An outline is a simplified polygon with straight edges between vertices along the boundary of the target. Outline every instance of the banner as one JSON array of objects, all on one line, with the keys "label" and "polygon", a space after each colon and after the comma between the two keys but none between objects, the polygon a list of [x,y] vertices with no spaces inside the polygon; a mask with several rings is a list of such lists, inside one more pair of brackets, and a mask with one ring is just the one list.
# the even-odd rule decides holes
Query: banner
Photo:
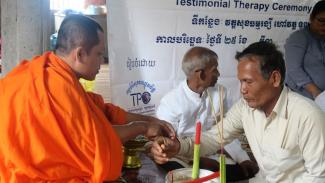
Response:
[{"label": "banner", "polygon": [[256,41],[267,41],[274,42],[282,50],[286,39],[293,31],[298,30],[308,25],[309,15],[313,6],[318,1],[306,0],[289,0],[283,1],[257,0],[129,0],[107,0],[108,15],[108,43],[111,91],[113,103],[122,107],[128,111],[133,112],[153,115],[162,96],[174,88],[180,81],[184,80],[185,76],[181,68],[181,61],[185,53],[190,47],[197,46],[207,47],[215,51],[219,57],[219,70],[221,75],[218,82],[226,87],[228,92],[228,105],[232,105],[240,96],[239,90],[240,86],[237,77],[237,62],[234,57],[236,52],[241,50]]}]

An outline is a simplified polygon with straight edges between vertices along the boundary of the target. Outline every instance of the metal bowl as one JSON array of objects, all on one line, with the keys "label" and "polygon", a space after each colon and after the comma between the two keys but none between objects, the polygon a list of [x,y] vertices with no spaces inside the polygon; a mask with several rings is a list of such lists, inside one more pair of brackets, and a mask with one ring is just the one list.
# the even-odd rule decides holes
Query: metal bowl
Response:
[{"label": "metal bowl", "polygon": [[140,152],[143,152],[144,150],[144,146],[148,141],[149,140],[139,139],[128,140],[124,145],[124,160],[123,167],[128,168],[137,168],[141,167],[141,161],[139,156]]},{"label": "metal bowl", "polygon": [[138,139],[133,139],[128,141],[124,144],[124,148],[130,149],[134,149],[141,148],[149,141],[144,139],[136,140]]},{"label": "metal bowl", "polygon": [[[168,183],[180,183],[190,181],[192,180],[191,174],[192,176],[192,168],[182,168],[180,169],[176,169],[171,171],[166,175],[165,182]],[[212,171],[203,169],[200,169],[199,176],[199,178],[201,178],[209,175],[213,173]],[[206,181],[208,183],[219,183],[218,177],[214,179]]]},{"label": "metal bowl", "polygon": [[140,155],[124,155],[125,160],[124,158],[124,160],[123,167],[128,168],[137,168],[141,167],[141,162],[139,156]]}]

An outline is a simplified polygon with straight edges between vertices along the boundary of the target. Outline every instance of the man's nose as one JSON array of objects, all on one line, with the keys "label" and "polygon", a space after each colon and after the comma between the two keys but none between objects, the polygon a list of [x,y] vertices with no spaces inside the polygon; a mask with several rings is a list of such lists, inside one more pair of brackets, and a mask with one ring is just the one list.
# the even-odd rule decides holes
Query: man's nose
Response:
[{"label": "man's nose", "polygon": [[242,83],[240,88],[240,92],[243,94],[246,94],[247,93],[247,89],[245,84]]},{"label": "man's nose", "polygon": [[220,77],[220,73],[218,69],[216,72],[217,77]]},{"label": "man's nose", "polygon": [[105,61],[106,58],[107,57],[103,56],[101,58],[100,64],[105,64],[105,63],[106,59]]}]

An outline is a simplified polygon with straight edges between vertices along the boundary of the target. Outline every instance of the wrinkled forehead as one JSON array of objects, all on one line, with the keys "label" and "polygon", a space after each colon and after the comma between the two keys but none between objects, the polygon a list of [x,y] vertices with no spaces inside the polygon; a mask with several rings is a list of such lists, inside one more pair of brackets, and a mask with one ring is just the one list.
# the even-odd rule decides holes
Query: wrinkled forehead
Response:
[{"label": "wrinkled forehead", "polygon": [[209,69],[210,68],[217,68],[218,66],[218,59],[217,58],[214,58],[210,59],[210,61],[206,64],[205,68]]},{"label": "wrinkled forehead", "polygon": [[260,66],[260,59],[262,58],[256,55],[246,55],[248,56],[243,56],[243,57],[239,59],[238,67],[238,71],[243,70],[254,70],[259,72],[260,73],[261,73]]}]

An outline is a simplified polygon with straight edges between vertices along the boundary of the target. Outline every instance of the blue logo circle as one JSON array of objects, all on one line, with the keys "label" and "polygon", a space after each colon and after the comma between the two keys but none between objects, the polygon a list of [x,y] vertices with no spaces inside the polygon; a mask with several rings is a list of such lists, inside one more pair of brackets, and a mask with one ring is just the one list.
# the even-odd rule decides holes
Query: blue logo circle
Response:
[{"label": "blue logo circle", "polygon": [[150,102],[151,98],[151,94],[148,92],[144,92],[141,96],[141,98],[144,104],[148,104]]}]

